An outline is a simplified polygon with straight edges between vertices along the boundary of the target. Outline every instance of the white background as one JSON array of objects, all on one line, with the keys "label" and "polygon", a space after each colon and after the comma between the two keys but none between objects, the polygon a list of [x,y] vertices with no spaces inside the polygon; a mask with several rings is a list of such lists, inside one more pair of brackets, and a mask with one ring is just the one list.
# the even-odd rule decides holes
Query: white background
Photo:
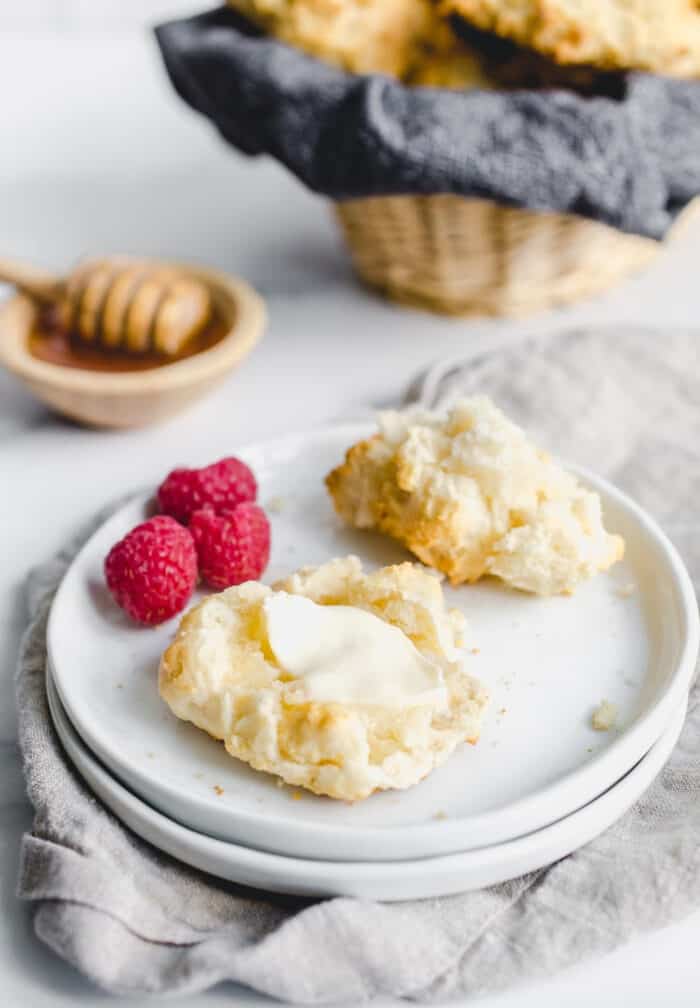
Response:
[{"label": "white background", "polygon": [[[600,299],[523,323],[455,322],[393,308],[357,290],[327,208],[271,163],[246,161],[221,144],[208,126],[173,98],[143,22],[197,9],[195,4],[161,0],[0,0],[0,254],[22,256],[58,270],[85,252],[119,250],[188,258],[240,272],[267,297],[272,321],[266,339],[253,356],[220,390],[182,417],[154,430],[120,434],[86,432],[50,415],[5,374],[0,375],[0,833],[0,1004],[9,1008],[104,1005],[100,995],[33,938],[29,911],[14,898],[19,839],[32,822],[18,760],[11,680],[24,613],[21,584],[27,570],[54,551],[99,505],[130,488],[148,483],[177,463],[206,461],[247,441],[344,417],[365,405],[391,401],[418,369],[442,354],[480,351],[542,331],[590,322],[689,325],[698,322],[700,230],[693,228],[647,271]],[[637,939],[604,960],[580,966],[561,976],[482,1001],[487,1008],[554,1008],[597,1005],[696,1006],[700,995],[699,913],[686,922]],[[230,985],[179,1003],[200,1008],[257,1002],[254,996]],[[142,999],[126,999],[125,1005],[146,1005]]]}]

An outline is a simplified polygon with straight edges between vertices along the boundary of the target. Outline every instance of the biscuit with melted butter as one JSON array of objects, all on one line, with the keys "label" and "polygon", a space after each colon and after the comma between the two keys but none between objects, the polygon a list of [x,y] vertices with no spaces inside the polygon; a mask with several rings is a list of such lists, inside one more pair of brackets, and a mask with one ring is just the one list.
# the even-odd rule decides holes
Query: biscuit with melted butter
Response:
[{"label": "biscuit with melted butter", "polygon": [[[249,582],[208,597],[184,616],[174,640],[160,660],[159,693],[176,716],[194,724],[223,742],[229,754],[294,786],[306,788],[318,794],[348,800],[362,799],[378,790],[410,787],[447,759],[460,742],[477,742],[482,715],[488,699],[486,690],[465,671],[459,657],[465,618],[446,609],[439,579],[410,562],[365,574],[357,557],[345,557],[316,568],[304,568],[272,589],[257,582]],[[267,633],[264,604],[275,590],[304,596],[322,606],[347,605],[362,608],[402,631],[420,653],[439,665],[445,687],[441,704],[421,703],[401,707],[298,700],[297,682],[277,664]]]}]

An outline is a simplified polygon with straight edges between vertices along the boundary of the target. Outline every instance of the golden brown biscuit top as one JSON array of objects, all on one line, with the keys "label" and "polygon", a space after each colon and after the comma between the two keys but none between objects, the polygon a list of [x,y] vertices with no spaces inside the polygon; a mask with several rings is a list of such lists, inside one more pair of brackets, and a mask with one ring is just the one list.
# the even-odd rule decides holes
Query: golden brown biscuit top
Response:
[{"label": "golden brown biscuit top", "polygon": [[583,64],[609,69],[637,69],[688,78],[700,77],[700,12],[696,0],[508,0],[441,0],[440,10],[444,15],[457,14],[478,27],[541,52],[561,64]]}]

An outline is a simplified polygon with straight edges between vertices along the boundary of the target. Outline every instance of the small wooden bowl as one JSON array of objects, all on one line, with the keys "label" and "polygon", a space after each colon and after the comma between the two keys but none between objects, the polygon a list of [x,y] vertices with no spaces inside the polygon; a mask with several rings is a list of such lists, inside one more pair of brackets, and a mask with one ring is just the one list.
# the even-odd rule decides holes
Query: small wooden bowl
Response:
[{"label": "small wooden bowl", "polygon": [[266,311],[261,297],[243,281],[214,270],[175,263],[163,264],[176,266],[206,284],[210,291],[215,309],[227,326],[227,332],[214,346],[177,361],[145,370],[125,372],[97,372],[49,363],[38,359],[30,353],[29,338],[36,320],[36,305],[24,295],[18,293],[0,306],[0,363],[21,380],[36,397],[60,413],[89,426],[108,428],[134,428],[156,423],[184,409],[221,381],[251,350],[260,338],[266,321]]}]

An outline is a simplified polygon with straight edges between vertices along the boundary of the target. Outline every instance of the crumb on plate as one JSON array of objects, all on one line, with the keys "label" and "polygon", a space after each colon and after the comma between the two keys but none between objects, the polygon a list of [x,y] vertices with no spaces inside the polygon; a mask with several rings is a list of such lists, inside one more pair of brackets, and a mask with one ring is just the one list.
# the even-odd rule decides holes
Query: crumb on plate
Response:
[{"label": "crumb on plate", "polygon": [[274,496],[266,503],[266,510],[273,513],[278,514],[284,510],[286,506],[286,499],[280,496]]},{"label": "crumb on plate", "polygon": [[615,726],[617,717],[617,706],[607,700],[603,700],[593,712],[591,722],[593,728],[598,731],[607,731]]}]

